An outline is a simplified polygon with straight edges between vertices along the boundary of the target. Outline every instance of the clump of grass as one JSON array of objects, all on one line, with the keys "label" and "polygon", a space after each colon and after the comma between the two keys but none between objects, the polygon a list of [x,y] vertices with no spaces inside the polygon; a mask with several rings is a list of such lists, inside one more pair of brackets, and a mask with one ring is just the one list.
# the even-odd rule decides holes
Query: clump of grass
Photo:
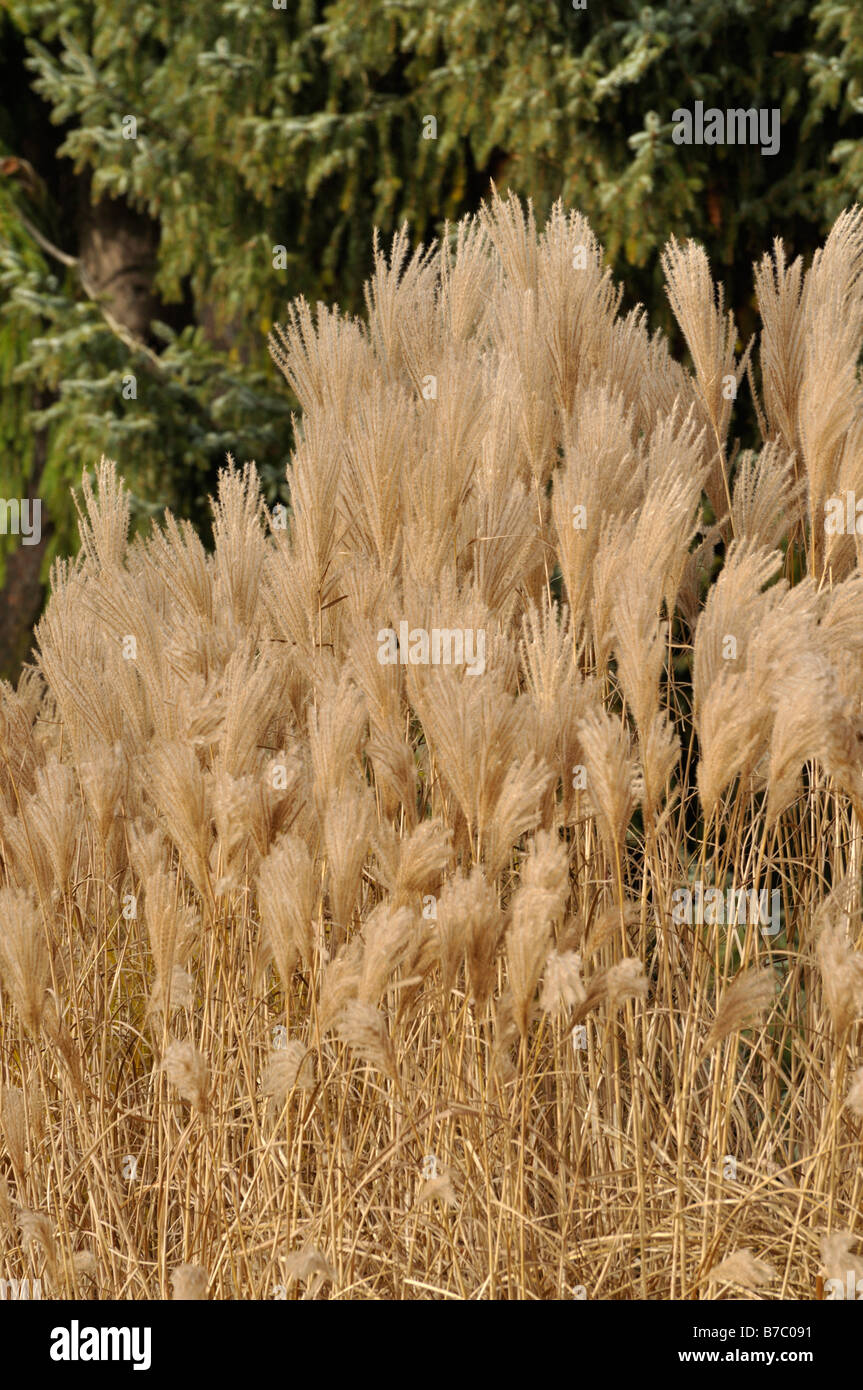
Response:
[{"label": "clump of grass", "polygon": [[[663,265],[694,369],[683,367],[637,311],[627,316],[585,219],[557,205],[542,230],[519,200],[497,196],[441,246],[411,251],[403,230],[386,255],[376,239],[364,321],[297,301],[271,349],[303,408],[290,469],[290,524],[265,510],[254,465],[225,468],[213,506],[214,552],[172,517],[129,542],[129,495],[107,460],[83,484],[80,556],[56,563],[34,665],[0,696],[0,1260],[8,1278],[45,1275],[47,1295],[128,1298],[557,1298],[582,1285],[590,1298],[812,1296],[820,1270],[849,1265],[861,1198],[861,783],[863,583],[856,538],[825,532],[825,503],[863,486],[863,413],[855,368],[863,339],[863,216],[843,213],[809,271],[777,245],[755,272],[763,335],[743,351],[701,248],[670,243]],[[737,456],[729,445],[734,399],[746,375],[755,393],[763,447]],[[421,660],[434,633],[482,643],[482,662]],[[780,921],[715,909],[741,892],[780,896]],[[697,884],[713,890],[711,911],[681,922],[674,895]],[[397,661],[380,660],[390,632],[400,634]]]}]

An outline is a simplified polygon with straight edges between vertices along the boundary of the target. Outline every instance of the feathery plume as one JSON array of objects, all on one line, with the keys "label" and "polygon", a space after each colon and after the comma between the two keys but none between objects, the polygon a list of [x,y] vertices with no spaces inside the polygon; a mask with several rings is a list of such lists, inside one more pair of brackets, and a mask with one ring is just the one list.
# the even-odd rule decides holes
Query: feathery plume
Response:
[{"label": "feathery plume", "polygon": [[863,1067],[856,1070],[851,1079],[851,1083],[845,1102],[846,1106],[856,1118],[863,1119]]},{"label": "feathery plume", "polygon": [[589,796],[596,813],[599,830],[606,848],[612,859],[622,846],[626,830],[634,808],[634,793],[635,765],[632,757],[628,732],[622,720],[601,709],[594,709],[579,723],[579,734],[584,751]]},{"label": "feathery plume", "polygon": [[283,1104],[289,1092],[296,1086],[302,1089],[309,1089],[314,1086],[314,1057],[302,1042],[296,1039],[289,1039],[284,1047],[274,1049],[270,1052],[262,1081],[262,1090],[279,1104]]},{"label": "feathery plume", "polygon": [[822,1237],[820,1243],[823,1270],[827,1277],[839,1279],[844,1286],[849,1271],[853,1274],[855,1281],[863,1277],[863,1259],[858,1255],[851,1253],[851,1247],[857,1239],[856,1234],[848,1231],[839,1231]]},{"label": "feathery plume", "polygon": [[335,1269],[319,1248],[311,1246],[280,1258],[287,1282],[302,1281],[309,1283],[309,1294],[313,1296],[318,1293],[325,1282],[334,1283],[337,1277]]},{"label": "feathery plume", "polygon": [[258,902],[266,939],[272,952],[283,986],[288,987],[297,960],[301,958],[307,966],[312,963],[314,947],[313,922],[318,892],[311,855],[305,842],[295,835],[287,834],[281,837],[262,861],[258,873]]},{"label": "feathery plume", "polygon": [[740,973],[726,989],[718,1006],[716,1015],[702,1046],[702,1057],[732,1033],[749,1026],[771,1007],[776,991],[776,977],[772,967],[767,966],[762,969],[752,969]]},{"label": "feathery plume", "polygon": [[863,1010],[863,954],[854,950],[847,938],[844,927],[839,921],[825,925],[818,939],[816,950],[822,981],[824,999],[833,1022],[837,1035],[841,1037]]},{"label": "feathery plume", "polygon": [[171,1278],[173,1293],[173,1299],[179,1301],[205,1301],[207,1297],[208,1277],[206,1270],[203,1266],[185,1263],[178,1266],[172,1271]]},{"label": "feathery plume", "polygon": [[542,991],[540,997],[540,1007],[545,1012],[566,1011],[585,1000],[586,990],[581,977],[582,959],[579,953],[569,951],[560,953],[552,951],[546,960]]},{"label": "feathery plume", "polygon": [[387,1032],[384,1016],[374,1007],[356,1000],[350,1000],[343,1008],[337,1025],[337,1035],[364,1061],[393,1078],[397,1077],[396,1060],[391,1040]]},{"label": "feathery plume", "polygon": [[727,1256],[710,1270],[709,1282],[719,1282],[734,1283],[746,1288],[756,1289],[772,1281],[777,1276],[773,1265],[756,1257],[750,1248],[745,1247]]},{"label": "feathery plume", "polygon": [[187,1041],[173,1040],[168,1046],[162,1064],[169,1081],[175,1086],[182,1098],[190,1102],[196,1110],[203,1114],[207,1110],[209,1085],[209,1068],[206,1058],[194,1045]]},{"label": "feathery plume", "polygon": [[38,1034],[45,1010],[47,993],[51,980],[50,954],[44,928],[38,910],[25,890],[10,887],[0,889],[0,975],[25,1026],[34,1037]]}]

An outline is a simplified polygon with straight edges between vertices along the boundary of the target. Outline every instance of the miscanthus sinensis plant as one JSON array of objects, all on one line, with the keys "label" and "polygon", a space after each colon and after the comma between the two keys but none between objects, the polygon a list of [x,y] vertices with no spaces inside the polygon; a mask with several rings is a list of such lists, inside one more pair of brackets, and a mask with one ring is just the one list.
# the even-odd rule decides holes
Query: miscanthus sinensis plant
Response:
[{"label": "miscanthus sinensis plant", "polygon": [[[863,492],[863,412],[856,365],[863,337],[863,216],[845,213],[807,271],[777,243],[756,269],[761,339],[743,350],[701,248],[670,242],[664,257],[669,296],[690,353],[685,367],[621,300],[587,224],[558,205],[540,232],[529,207],[497,197],[434,248],[411,253],[406,231],[375,255],[363,321],[295,302],[271,349],[302,405],[288,516],[265,511],[254,466],[225,469],[214,505],[214,552],[173,517],[129,543],[129,498],[109,462],[83,483],[80,556],[56,564],[34,666],[0,698],[0,1266],[12,1277],[43,1276],[49,1293],[117,1297],[458,1298],[813,1297],[817,1280],[858,1266],[854,1236],[863,1194],[860,935],[863,586],[857,530],[824,527],[829,500]],[[730,441],[737,389],[754,391],[763,444],[741,453]]]}]

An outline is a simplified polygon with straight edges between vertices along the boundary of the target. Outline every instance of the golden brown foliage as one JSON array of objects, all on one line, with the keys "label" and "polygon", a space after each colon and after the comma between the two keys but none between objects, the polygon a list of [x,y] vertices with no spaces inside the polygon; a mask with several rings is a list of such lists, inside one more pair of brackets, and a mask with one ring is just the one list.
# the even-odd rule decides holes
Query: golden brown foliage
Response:
[{"label": "golden brown foliage", "polygon": [[[808,273],[777,244],[755,276],[764,329],[757,356],[736,355],[736,332],[701,247],[669,244],[668,292],[695,369],[683,368],[637,310],[627,316],[585,219],[558,206],[540,231],[528,206],[497,197],[437,248],[375,247],[365,322],[297,301],[271,347],[304,410],[289,470],[291,514],[267,513],[254,465],[224,470],[214,503],[214,553],[174,518],[129,542],[130,497],[108,461],[83,486],[80,556],[55,565],[34,668],[0,694],[0,1257],[9,1278],[44,1272],[52,1295],[134,1298],[538,1298],[723,1297],[736,1285],[766,1296],[811,1298],[820,1265],[846,1264],[861,1198],[860,933],[863,584],[857,538],[825,529],[827,500],[863,485],[863,409],[855,369],[863,338],[863,218],[845,213]],[[746,374],[759,387],[763,448],[735,457],[728,447],[735,395]],[[723,911],[680,919],[673,894],[710,886]],[[741,893],[781,904],[770,920],[724,908]]]}]

